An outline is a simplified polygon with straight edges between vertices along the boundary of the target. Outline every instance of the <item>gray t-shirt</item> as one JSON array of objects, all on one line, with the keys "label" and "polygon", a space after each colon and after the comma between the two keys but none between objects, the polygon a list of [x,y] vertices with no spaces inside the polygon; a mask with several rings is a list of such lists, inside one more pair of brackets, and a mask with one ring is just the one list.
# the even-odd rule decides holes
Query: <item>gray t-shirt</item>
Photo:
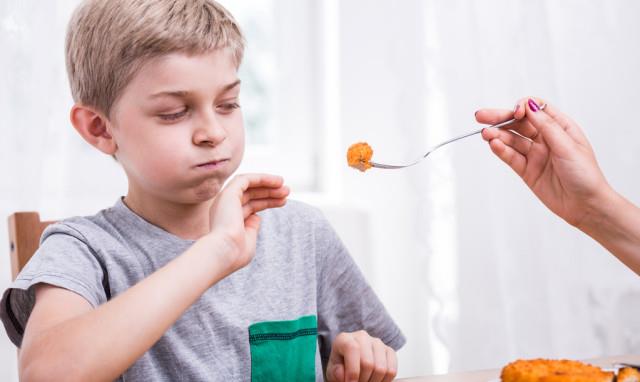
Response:
[{"label": "gray t-shirt", "polygon": [[[238,381],[266,379],[263,369],[271,363],[286,362],[277,368],[287,368],[293,358],[266,359],[264,355],[286,352],[294,358],[307,351],[316,381],[322,381],[322,364],[326,364],[333,340],[338,333],[363,329],[396,350],[405,343],[404,337],[366,281],[336,234],[318,210],[299,202],[289,201],[285,207],[261,212],[262,222],[255,256],[250,264],[222,280],[205,292],[144,355],[119,378],[123,381],[178,380],[201,381]],[[144,220],[119,200],[116,205],[93,216],[71,218],[49,226],[42,235],[40,248],[4,294],[0,303],[0,317],[12,342],[20,347],[25,326],[34,304],[33,284],[45,283],[68,289],[80,295],[95,307],[122,293],[185,251],[194,242],[179,238]],[[296,343],[305,339],[313,348]],[[257,348],[269,342],[274,348]]]}]

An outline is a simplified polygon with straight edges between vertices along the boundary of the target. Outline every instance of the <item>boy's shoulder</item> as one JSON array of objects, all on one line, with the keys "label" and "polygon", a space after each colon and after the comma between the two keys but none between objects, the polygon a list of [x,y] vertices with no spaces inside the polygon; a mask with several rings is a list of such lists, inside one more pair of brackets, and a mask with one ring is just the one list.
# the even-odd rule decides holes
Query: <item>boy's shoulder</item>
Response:
[{"label": "boy's shoulder", "polygon": [[[102,210],[93,215],[69,217],[47,226],[42,235],[41,242],[53,234],[63,234],[71,236],[84,242],[101,242],[108,239],[121,239],[129,233],[135,231],[146,235],[157,236],[162,234],[161,230],[151,225],[138,216],[128,211],[126,206],[119,201],[116,205]],[[322,211],[318,208],[301,201],[289,199],[283,207],[264,210],[258,213],[262,220],[261,229],[265,233],[273,234],[286,232],[293,233],[308,232],[327,229],[329,225]]]},{"label": "boy's shoulder", "polygon": [[68,217],[48,225],[43,232],[41,241],[54,234],[65,234],[79,238],[83,238],[87,233],[96,230],[100,230],[99,218],[97,219],[98,214],[94,215],[88,216],[78,216]]},{"label": "boy's shoulder", "polygon": [[58,234],[68,235],[86,243],[105,240],[107,238],[117,236],[118,231],[120,230],[119,226],[128,225],[132,225],[132,217],[128,216],[124,210],[119,200],[115,205],[101,210],[93,215],[67,217],[51,224],[45,228],[40,239],[41,243],[50,236]]}]

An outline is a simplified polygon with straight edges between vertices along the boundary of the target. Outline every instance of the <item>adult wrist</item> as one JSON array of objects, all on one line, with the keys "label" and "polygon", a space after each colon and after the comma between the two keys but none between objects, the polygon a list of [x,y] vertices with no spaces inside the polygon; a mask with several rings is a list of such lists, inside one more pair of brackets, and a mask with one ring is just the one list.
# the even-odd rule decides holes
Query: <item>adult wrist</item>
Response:
[{"label": "adult wrist", "polygon": [[615,225],[618,219],[616,216],[626,208],[627,201],[611,187],[608,185],[602,191],[588,201],[585,206],[586,214],[576,227],[587,234],[593,237],[603,233],[612,225]]}]

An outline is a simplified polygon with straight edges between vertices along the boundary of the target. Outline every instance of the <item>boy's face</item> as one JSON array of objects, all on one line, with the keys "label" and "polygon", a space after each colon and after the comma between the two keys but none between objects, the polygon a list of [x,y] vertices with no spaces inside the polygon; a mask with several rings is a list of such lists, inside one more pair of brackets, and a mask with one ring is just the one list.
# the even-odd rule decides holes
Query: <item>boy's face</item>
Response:
[{"label": "boy's face", "polygon": [[208,53],[197,55],[174,53],[148,61],[127,86],[113,107],[111,133],[117,145],[116,157],[124,168],[129,180],[129,192],[135,192],[178,203],[197,203],[211,199],[218,193],[226,179],[237,169],[242,159],[244,147],[244,132],[242,114],[238,106],[240,86],[232,53],[225,49],[217,49]]}]

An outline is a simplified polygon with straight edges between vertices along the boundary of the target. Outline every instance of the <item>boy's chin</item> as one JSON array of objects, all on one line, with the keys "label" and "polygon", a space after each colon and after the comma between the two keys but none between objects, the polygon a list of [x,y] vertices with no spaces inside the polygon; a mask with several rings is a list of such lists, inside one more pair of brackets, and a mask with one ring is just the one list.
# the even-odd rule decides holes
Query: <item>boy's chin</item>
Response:
[{"label": "boy's chin", "polygon": [[224,182],[216,179],[209,179],[195,187],[190,193],[194,199],[193,202],[196,203],[205,202],[214,198],[221,190]]}]

